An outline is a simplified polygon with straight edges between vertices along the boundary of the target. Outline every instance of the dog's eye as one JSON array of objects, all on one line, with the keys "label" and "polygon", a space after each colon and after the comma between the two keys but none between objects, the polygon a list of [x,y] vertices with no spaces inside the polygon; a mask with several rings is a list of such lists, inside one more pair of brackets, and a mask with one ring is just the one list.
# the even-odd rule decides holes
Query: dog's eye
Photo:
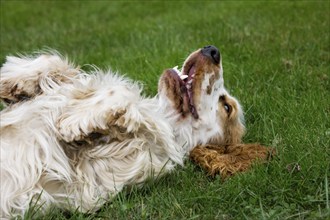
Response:
[{"label": "dog's eye", "polygon": [[229,115],[231,112],[231,106],[229,104],[225,103],[224,104],[224,108]]}]

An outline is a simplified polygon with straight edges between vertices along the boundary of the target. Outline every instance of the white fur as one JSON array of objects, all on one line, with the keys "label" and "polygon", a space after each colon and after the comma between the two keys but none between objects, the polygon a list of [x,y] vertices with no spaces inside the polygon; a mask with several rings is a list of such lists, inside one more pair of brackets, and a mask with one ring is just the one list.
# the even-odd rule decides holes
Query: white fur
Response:
[{"label": "white fur", "polygon": [[[215,86],[215,91],[199,105],[200,119],[196,121],[190,116],[183,120],[179,120],[180,116],[171,106],[164,94],[159,94],[154,99],[141,96],[141,86],[110,71],[104,73],[100,70],[87,74],[76,68],[65,59],[57,54],[50,54],[33,57],[9,57],[1,69],[1,81],[9,81],[24,87],[24,82],[37,80],[42,93],[27,101],[8,106],[1,112],[0,129],[1,159],[0,170],[1,198],[0,205],[1,217],[6,218],[17,215],[24,215],[31,201],[40,205],[45,209],[51,204],[83,211],[93,211],[113,197],[126,186],[143,183],[149,177],[156,177],[167,171],[172,170],[176,164],[182,164],[185,154],[198,144],[206,143],[211,137],[222,133],[221,125],[215,124],[218,98],[221,93],[226,93],[223,87],[222,72],[221,79]],[[90,147],[73,145],[94,131],[106,132],[99,143]],[[58,72],[69,81],[60,83],[50,76]]]}]

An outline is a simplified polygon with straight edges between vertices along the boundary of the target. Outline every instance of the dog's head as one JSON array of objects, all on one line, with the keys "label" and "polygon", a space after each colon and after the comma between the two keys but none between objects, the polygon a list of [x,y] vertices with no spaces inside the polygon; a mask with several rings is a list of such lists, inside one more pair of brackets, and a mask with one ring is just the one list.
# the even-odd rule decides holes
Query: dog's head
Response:
[{"label": "dog's head", "polygon": [[215,105],[220,90],[223,86],[223,81],[220,51],[214,46],[207,46],[194,52],[185,60],[181,72],[176,68],[172,69],[168,69],[164,71],[160,79],[158,89],[160,99],[169,110],[175,110],[182,118],[191,117],[195,120],[199,120],[202,112],[206,110],[205,107],[211,107]]},{"label": "dog's head", "polygon": [[[158,93],[160,104],[166,116],[170,121],[174,129],[174,133],[179,141],[188,143],[188,150],[198,144],[204,144],[212,142],[222,143],[229,142],[233,139],[240,139],[244,131],[244,127],[242,122],[243,116],[242,111],[238,102],[235,98],[231,97],[225,89],[223,79],[223,71],[221,57],[219,50],[213,46],[207,46],[190,54],[185,61],[181,70],[176,68],[164,70],[159,82]],[[231,131],[235,129],[237,138],[225,138]]]}]

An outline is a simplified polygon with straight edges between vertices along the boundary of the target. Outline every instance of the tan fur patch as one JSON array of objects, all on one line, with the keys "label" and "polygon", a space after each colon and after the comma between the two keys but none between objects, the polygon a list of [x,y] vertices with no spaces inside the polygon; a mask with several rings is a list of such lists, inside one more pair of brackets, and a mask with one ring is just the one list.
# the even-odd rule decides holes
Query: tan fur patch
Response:
[{"label": "tan fur patch", "polygon": [[[219,122],[218,122],[221,126],[223,131],[223,135],[219,135],[212,138],[213,139],[209,142],[212,144],[220,144],[224,145],[233,144],[237,144],[241,143],[243,135],[244,135],[245,131],[245,127],[240,123],[238,113],[238,107],[236,101],[232,99],[225,95],[225,96],[220,97],[218,105],[218,112]],[[224,105],[227,104],[229,108],[228,112],[226,111]]]},{"label": "tan fur patch", "polygon": [[235,144],[233,145],[220,146],[218,145],[201,145],[194,148],[190,153],[190,159],[198,165],[207,172],[210,176],[214,176],[220,173],[222,178],[226,178],[239,172],[245,171],[251,167],[253,163],[258,162],[266,162],[275,152],[273,148],[269,148],[258,144]]},{"label": "tan fur patch", "polygon": [[83,90],[75,90],[73,94],[73,98],[76,99],[80,100],[85,99],[87,99],[95,95],[95,90],[91,89],[85,89]]},{"label": "tan fur patch", "polygon": [[50,77],[57,83],[59,84],[64,83],[72,83],[72,78],[75,78],[79,73],[79,68],[77,67],[76,69],[72,69],[69,71],[67,71],[64,73],[58,71],[49,73]]},{"label": "tan fur patch", "polygon": [[212,92],[213,88],[213,86],[216,80],[216,76],[214,75],[212,75],[209,79],[209,85],[207,87],[207,93],[209,96]]},{"label": "tan fur patch", "polygon": [[115,112],[108,114],[106,121],[107,121],[107,124],[109,127],[115,125],[123,127],[125,123],[125,118],[123,117],[126,112],[126,109],[120,109]]}]

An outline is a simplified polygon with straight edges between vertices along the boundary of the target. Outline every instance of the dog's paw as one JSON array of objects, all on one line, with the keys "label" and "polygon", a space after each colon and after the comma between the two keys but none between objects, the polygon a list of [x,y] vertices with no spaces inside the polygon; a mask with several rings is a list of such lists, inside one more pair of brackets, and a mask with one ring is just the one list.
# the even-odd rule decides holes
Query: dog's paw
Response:
[{"label": "dog's paw", "polygon": [[[57,122],[57,127],[60,138],[66,142],[79,142],[84,141],[90,144],[95,140],[95,141],[106,136],[111,137],[115,134],[114,128],[118,128],[115,130],[125,130],[124,126],[125,122],[124,114],[127,113],[125,109],[114,111],[109,111],[104,114],[99,114],[95,112],[90,111],[89,114],[81,114],[83,115],[72,114],[72,112],[68,112],[60,116]],[[112,137],[115,138],[119,137]]]},{"label": "dog's paw", "polygon": [[79,68],[70,63],[64,58],[56,54],[53,55],[49,54],[43,54],[36,57],[14,57],[10,56],[6,58],[6,61],[0,69],[0,99],[9,104],[32,98],[44,92],[48,89],[52,91],[55,84],[71,83],[71,79],[76,77],[79,72]]},{"label": "dog's paw", "polygon": [[39,94],[40,94],[41,90],[38,81],[34,80],[21,80],[17,81],[11,80],[0,80],[0,97],[5,103],[9,104],[18,102],[26,100],[34,97]]}]

